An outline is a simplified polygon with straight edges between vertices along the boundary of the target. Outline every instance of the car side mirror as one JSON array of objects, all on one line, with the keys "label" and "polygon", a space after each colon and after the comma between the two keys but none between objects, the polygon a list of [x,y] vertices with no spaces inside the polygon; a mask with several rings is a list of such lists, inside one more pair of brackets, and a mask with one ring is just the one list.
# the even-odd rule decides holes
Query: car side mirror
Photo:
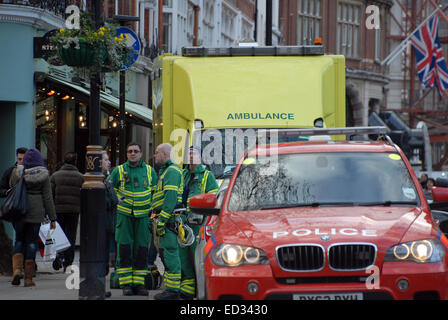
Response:
[{"label": "car side mirror", "polygon": [[434,202],[443,202],[448,201],[448,188],[446,187],[433,187],[431,191],[432,191],[433,199]]},{"label": "car side mirror", "polygon": [[216,208],[217,202],[217,198],[215,194],[209,193],[205,193],[207,194],[201,194],[194,196],[190,199],[190,208],[191,212],[207,216],[219,215],[220,211],[220,208]]}]

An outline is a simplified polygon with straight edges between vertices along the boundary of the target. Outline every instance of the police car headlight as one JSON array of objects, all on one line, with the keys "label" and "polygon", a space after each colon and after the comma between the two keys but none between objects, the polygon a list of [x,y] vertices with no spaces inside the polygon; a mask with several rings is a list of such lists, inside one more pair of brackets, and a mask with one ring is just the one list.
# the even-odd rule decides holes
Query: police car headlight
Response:
[{"label": "police car headlight", "polygon": [[269,261],[265,253],[261,250],[256,248],[238,245],[230,244],[222,244],[214,248],[211,255],[213,263],[218,266],[234,266],[245,265],[264,264],[268,264]]},{"label": "police car headlight", "polygon": [[429,239],[427,240],[423,240],[413,241],[396,245],[392,247],[386,252],[385,261],[412,261],[421,263],[434,262],[440,262],[443,258],[445,253],[445,249],[443,245],[440,241],[433,239]]}]

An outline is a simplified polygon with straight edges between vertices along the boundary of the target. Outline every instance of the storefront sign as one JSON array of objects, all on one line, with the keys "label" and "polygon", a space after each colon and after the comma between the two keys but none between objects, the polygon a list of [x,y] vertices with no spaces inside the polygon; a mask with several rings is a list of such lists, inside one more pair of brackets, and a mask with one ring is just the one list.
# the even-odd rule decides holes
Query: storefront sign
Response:
[{"label": "storefront sign", "polygon": [[51,43],[50,39],[59,29],[53,29],[45,34],[44,36],[40,37],[34,37],[34,58],[41,58],[45,60],[50,64],[57,66],[60,66],[64,65],[57,52],[57,47]]}]

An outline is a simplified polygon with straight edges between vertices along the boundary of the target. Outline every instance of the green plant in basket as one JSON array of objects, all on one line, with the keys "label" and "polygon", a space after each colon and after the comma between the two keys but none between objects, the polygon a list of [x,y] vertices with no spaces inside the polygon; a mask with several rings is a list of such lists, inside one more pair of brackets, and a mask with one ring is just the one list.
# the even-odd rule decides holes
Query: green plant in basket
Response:
[{"label": "green plant in basket", "polygon": [[86,68],[91,72],[104,72],[117,71],[128,63],[132,48],[127,46],[126,40],[122,35],[117,38],[116,33],[117,25],[107,23],[98,29],[94,29],[92,21],[87,14],[81,14],[80,29],[60,29],[58,33],[50,39],[58,46],[58,52],[62,60],[68,65],[74,67]]}]

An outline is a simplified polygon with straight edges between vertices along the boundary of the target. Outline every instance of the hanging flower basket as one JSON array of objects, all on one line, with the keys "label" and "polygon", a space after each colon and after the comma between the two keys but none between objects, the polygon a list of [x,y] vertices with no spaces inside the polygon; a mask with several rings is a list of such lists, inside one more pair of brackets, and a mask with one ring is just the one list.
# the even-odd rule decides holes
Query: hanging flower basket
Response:
[{"label": "hanging flower basket", "polygon": [[61,58],[66,65],[76,67],[88,67],[92,66],[95,62],[95,51],[93,47],[89,44],[85,42],[79,42],[79,48],[77,48],[73,45],[67,48],[65,48],[61,45],[58,46],[58,52]]},{"label": "hanging flower basket", "polygon": [[57,45],[59,55],[65,64],[72,67],[77,67],[87,69],[90,73],[103,72],[111,72],[119,70],[129,62],[128,58],[133,48],[128,48],[122,34],[119,38],[116,35],[116,30],[118,26],[108,24],[96,30],[92,28],[92,22],[87,16],[82,14],[80,23],[81,29],[60,29],[58,33],[51,39],[53,43]]}]

